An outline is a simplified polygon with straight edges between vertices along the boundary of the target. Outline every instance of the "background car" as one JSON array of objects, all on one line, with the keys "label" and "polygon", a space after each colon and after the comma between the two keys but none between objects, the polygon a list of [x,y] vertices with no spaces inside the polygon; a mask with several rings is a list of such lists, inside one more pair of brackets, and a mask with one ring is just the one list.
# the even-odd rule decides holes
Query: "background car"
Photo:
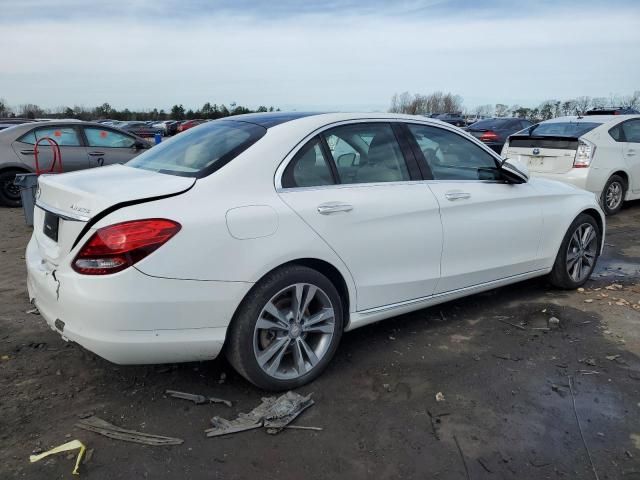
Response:
[{"label": "background car", "polygon": [[260,388],[278,390],[294,388],[313,380],[328,365],[338,346],[343,331],[473,293],[546,274],[555,285],[574,289],[588,280],[603,245],[604,217],[593,194],[560,183],[537,179],[528,182],[526,167],[515,161],[506,163],[485,145],[455,127],[418,117],[387,114],[318,114],[277,112],[236,116],[203,124],[155,147],[124,165],[114,165],[98,171],[42,177],[34,220],[34,232],[26,253],[29,295],[50,327],[110,361],[123,364],[160,363],[212,359],[223,350],[237,371]]},{"label": "background car", "polygon": [[206,122],[207,121],[199,119],[196,119],[192,120],[186,120],[181,123],[177,126],[177,133],[182,132],[199,125]]},{"label": "background car", "polygon": [[611,215],[617,213],[625,200],[632,200],[640,198],[640,115],[609,115],[595,116],[591,115],[583,117],[562,117],[543,122],[511,136],[503,148],[502,156],[506,158],[517,158],[528,164],[531,175],[561,181],[572,184],[596,194],[599,199],[606,214]]},{"label": "background car", "polygon": [[3,130],[12,126],[27,123],[32,123],[36,121],[36,120],[27,119],[19,118],[0,118],[0,130]]},{"label": "background car", "polygon": [[458,127],[462,127],[466,126],[466,122],[464,117],[459,113],[442,113],[444,114],[439,114],[434,117],[432,117],[442,121]]},{"label": "background car", "polygon": [[[124,163],[149,147],[149,143],[139,137],[101,124],[77,121],[69,122],[48,121],[50,122],[28,122],[0,131],[0,205],[14,207],[21,206],[19,189],[13,184],[16,173],[34,173],[36,169],[34,154],[34,144],[41,138],[50,137],[58,143],[62,159],[62,165],[65,172],[118,163]],[[41,168],[46,168],[52,162],[52,153],[46,142],[39,148],[40,154],[39,163]]]},{"label": "background car", "polygon": [[640,114],[640,112],[636,109],[628,107],[600,107],[589,110],[585,114],[586,116],[603,115],[619,115],[636,114]]},{"label": "background car", "polygon": [[156,133],[163,133],[160,129],[153,127],[149,125],[145,122],[137,121],[129,121],[118,124],[117,128],[133,134],[139,137],[146,138],[153,138]]},{"label": "background car", "polygon": [[489,118],[491,119],[480,120],[469,126],[467,130],[470,134],[477,138],[498,153],[500,153],[507,138],[513,134],[534,124],[527,120],[515,118]]}]

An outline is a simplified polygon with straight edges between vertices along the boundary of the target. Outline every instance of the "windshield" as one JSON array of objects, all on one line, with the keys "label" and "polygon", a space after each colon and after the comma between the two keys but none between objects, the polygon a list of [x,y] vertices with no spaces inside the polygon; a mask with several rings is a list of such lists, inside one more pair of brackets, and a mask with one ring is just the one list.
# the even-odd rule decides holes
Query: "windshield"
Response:
[{"label": "windshield", "polygon": [[198,126],[181,133],[169,141],[161,143],[128,162],[127,166],[182,176],[187,176],[200,178],[208,175],[230,161],[262,137],[266,132],[265,128],[251,123],[223,120],[218,120]]},{"label": "windshield", "polygon": [[530,136],[555,136],[577,138],[583,135],[601,125],[601,123],[591,122],[551,122],[547,123],[539,123],[518,133],[521,134],[527,134]]}]

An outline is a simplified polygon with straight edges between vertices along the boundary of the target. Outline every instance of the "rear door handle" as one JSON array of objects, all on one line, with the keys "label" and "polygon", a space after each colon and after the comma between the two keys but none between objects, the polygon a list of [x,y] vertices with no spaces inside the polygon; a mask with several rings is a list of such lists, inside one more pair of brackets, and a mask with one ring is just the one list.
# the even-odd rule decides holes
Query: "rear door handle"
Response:
[{"label": "rear door handle", "polygon": [[91,156],[103,156],[105,155],[104,152],[99,152],[95,151],[93,152],[89,152],[88,155]]},{"label": "rear door handle", "polygon": [[471,196],[471,194],[466,192],[448,192],[444,195],[449,201],[453,201],[463,199],[469,199]]},{"label": "rear door handle", "polygon": [[26,155],[34,155],[34,150],[21,150],[20,153]]},{"label": "rear door handle", "polygon": [[629,149],[627,152],[627,156],[635,156],[636,154],[636,150],[632,149]]},{"label": "rear door handle", "polygon": [[318,206],[317,209],[318,213],[324,215],[328,215],[333,213],[344,212],[348,212],[353,210],[353,206],[349,204],[344,203],[332,202],[328,202],[330,203],[325,203]]}]

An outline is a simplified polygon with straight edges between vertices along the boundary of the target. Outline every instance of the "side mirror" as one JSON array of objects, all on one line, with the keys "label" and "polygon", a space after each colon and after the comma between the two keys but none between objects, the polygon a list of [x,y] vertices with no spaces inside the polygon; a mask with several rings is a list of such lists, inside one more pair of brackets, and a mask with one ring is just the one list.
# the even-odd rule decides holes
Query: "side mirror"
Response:
[{"label": "side mirror", "polygon": [[509,182],[519,184],[528,182],[529,178],[529,170],[526,164],[518,159],[508,158],[503,160],[500,168],[503,178]]},{"label": "side mirror", "polygon": [[147,142],[139,140],[136,140],[134,146],[134,147],[136,150],[145,149],[149,148],[149,144]]}]

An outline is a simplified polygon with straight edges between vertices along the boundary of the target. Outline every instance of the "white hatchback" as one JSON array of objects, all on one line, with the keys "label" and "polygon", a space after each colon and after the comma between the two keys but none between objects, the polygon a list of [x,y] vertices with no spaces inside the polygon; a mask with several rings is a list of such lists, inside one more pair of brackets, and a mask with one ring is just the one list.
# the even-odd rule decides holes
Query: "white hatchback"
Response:
[{"label": "white hatchback", "polygon": [[531,175],[566,182],[597,194],[606,215],[616,214],[622,206],[623,202],[640,198],[640,115],[593,115],[581,117],[561,117],[534,125],[511,136],[503,147],[502,154],[503,158],[517,158],[527,164]]},{"label": "white hatchback", "polygon": [[234,367],[251,382],[265,389],[289,389],[313,380],[326,366],[335,352],[343,332],[396,315],[529,278],[550,274],[551,283],[563,288],[577,288],[589,278],[603,245],[605,218],[593,194],[556,182],[528,179],[525,166],[503,161],[482,143],[451,125],[421,117],[381,114],[341,114],[269,113],[241,116],[205,123],[155,147],[127,164],[40,178],[33,236],[26,250],[29,294],[48,324],[63,336],[116,363],[131,364],[209,360],[224,351]]}]

